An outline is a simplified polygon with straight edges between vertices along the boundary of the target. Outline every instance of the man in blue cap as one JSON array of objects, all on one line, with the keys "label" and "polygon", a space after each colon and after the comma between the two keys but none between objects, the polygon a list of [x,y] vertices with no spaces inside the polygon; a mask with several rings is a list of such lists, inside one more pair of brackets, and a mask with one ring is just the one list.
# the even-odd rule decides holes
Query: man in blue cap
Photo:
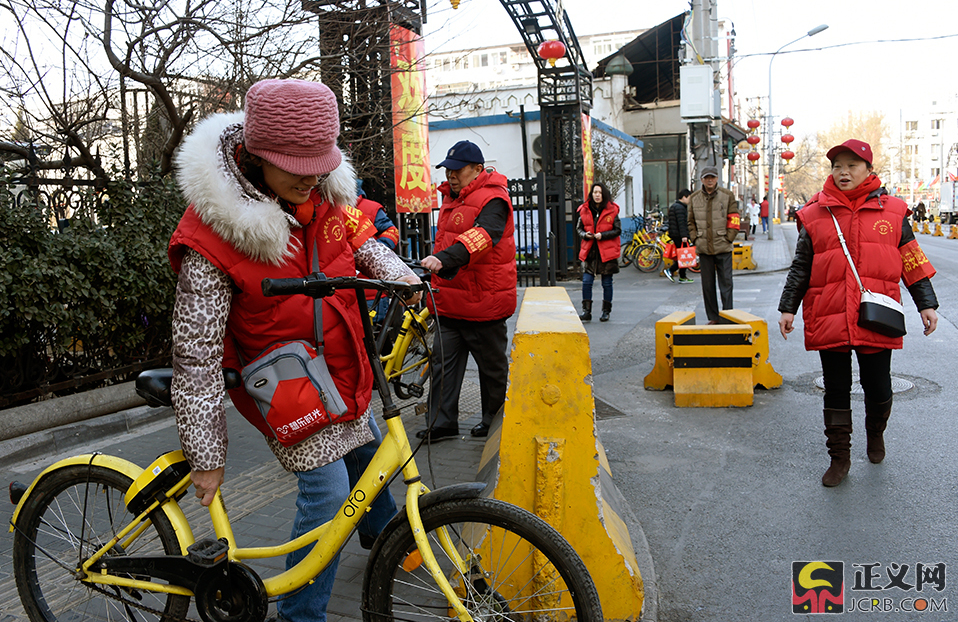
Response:
[{"label": "man in blue cap", "polygon": [[418,432],[416,436],[429,442],[458,436],[459,399],[468,357],[472,355],[478,366],[482,421],[470,430],[473,437],[486,437],[493,418],[504,405],[508,370],[506,319],[515,312],[517,299],[513,209],[504,176],[484,166],[484,157],[478,146],[469,141],[459,141],[447,152],[446,157],[436,168],[446,168],[446,181],[437,188],[443,198],[439,214],[433,253],[422,260],[422,266],[444,279],[435,295],[434,312],[438,315],[439,333],[435,342],[427,428]]}]

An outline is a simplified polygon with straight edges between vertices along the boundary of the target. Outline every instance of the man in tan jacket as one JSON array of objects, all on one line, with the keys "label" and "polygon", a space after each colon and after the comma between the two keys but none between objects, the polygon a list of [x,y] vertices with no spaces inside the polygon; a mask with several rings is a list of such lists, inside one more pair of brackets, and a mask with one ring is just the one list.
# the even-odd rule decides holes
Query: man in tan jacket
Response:
[{"label": "man in tan jacket", "polygon": [[727,189],[718,187],[718,169],[712,166],[705,166],[701,173],[702,188],[691,194],[688,213],[688,223],[690,238],[694,242],[699,259],[704,302],[709,324],[718,324],[719,312],[715,286],[717,273],[723,310],[733,308],[732,263],[733,242],[740,229],[738,203],[733,193]]}]

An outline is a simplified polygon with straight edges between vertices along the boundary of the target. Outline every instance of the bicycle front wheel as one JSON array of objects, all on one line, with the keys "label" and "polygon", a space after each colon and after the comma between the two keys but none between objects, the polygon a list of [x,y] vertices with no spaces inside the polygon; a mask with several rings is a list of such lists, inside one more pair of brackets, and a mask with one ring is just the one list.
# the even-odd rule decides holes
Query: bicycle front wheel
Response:
[{"label": "bicycle front wheel", "polygon": [[429,360],[432,353],[433,344],[436,332],[436,317],[430,314],[425,321],[425,328],[418,322],[414,322],[409,329],[412,333],[412,337],[402,362],[402,372],[393,385],[396,394],[399,399],[408,399],[422,396],[430,375],[430,369]]},{"label": "bicycle front wheel", "polygon": [[636,268],[640,271],[645,273],[649,273],[658,271],[663,261],[661,248],[656,244],[646,244],[639,247],[635,254],[633,261]]},{"label": "bicycle front wheel", "polygon": [[[173,622],[186,618],[190,597],[114,587],[106,585],[97,587],[79,580],[75,572],[90,555],[112,540],[117,533],[135,517],[127,511],[123,497],[133,481],[126,475],[106,467],[75,465],[53,472],[38,483],[19,514],[13,542],[13,570],[19,594],[25,610],[32,622],[74,622],[124,620]],[[155,512],[146,530],[134,538],[129,536],[113,547],[108,555],[179,555],[181,551],[172,524],[162,512]]]},{"label": "bicycle front wheel", "polygon": [[621,245],[619,258],[618,259],[618,263],[619,267],[626,267],[632,263],[636,246],[632,244],[632,240]]},{"label": "bicycle front wheel", "polygon": [[[428,538],[442,570],[474,620],[567,620],[573,618],[581,622],[599,622],[603,619],[598,594],[583,562],[559,533],[538,517],[518,507],[493,499],[462,499],[437,503],[422,510],[422,519]],[[454,612],[424,566],[402,568],[406,558],[418,555],[412,532],[407,525],[389,534],[375,559],[369,561],[364,582],[364,622],[383,622],[395,620],[448,620]],[[440,541],[441,530],[448,534],[452,546],[465,563],[465,572],[456,567]]]}]

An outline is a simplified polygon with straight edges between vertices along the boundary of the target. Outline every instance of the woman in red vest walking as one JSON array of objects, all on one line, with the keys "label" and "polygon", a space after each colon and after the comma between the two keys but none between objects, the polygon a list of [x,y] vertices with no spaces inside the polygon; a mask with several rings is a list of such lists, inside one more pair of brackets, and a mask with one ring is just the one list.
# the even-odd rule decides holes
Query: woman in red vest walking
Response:
[{"label": "woman in red vest walking", "polygon": [[603,183],[594,183],[590,191],[589,200],[578,207],[579,220],[577,224],[577,232],[581,240],[579,258],[583,262],[582,313],[579,317],[584,322],[592,320],[593,286],[596,275],[601,275],[603,293],[603,303],[600,321],[609,321],[613,297],[613,275],[619,272],[618,261],[620,253],[620,243],[621,225],[619,215],[619,206],[612,201],[608,188]]},{"label": "woman in red vest walking", "polygon": [[[866,454],[871,463],[880,463],[886,456],[883,435],[891,411],[893,394],[890,374],[891,350],[902,348],[902,337],[890,337],[859,325],[860,287],[849,262],[853,263],[865,289],[900,300],[899,280],[904,282],[919,312],[926,337],[936,330],[938,302],[929,278],[936,273],[917,242],[907,219],[910,212],[904,202],[889,195],[872,169],[873,153],[868,143],[852,139],[832,148],[827,154],[832,166],[823,188],[797,214],[800,230],[795,253],[778,308],[781,313],[779,324],[782,337],[793,331],[795,312],[802,305],[806,351],[819,351],[824,379],[824,426],[831,463],[821,480],[825,487],[840,485],[849,471],[852,426],[850,394],[852,386],[851,352],[855,351],[860,369],[860,382],[864,392],[865,427],[867,442]],[[840,226],[850,257],[846,257],[838,232]]]},{"label": "woman in red vest walking", "polygon": [[[170,242],[169,257],[178,276],[173,323],[173,381],[171,393],[182,448],[189,463],[197,498],[207,507],[224,480],[227,440],[223,368],[239,369],[271,344],[303,339],[316,347],[313,300],[305,296],[264,297],[261,287],[263,277],[305,277],[315,264],[328,276],[353,276],[358,270],[371,278],[420,282],[393,252],[375,240],[375,226],[354,206],[356,182],[353,168],[336,146],[339,130],[337,100],[330,89],[319,83],[296,80],[262,80],[248,89],[244,112],[214,115],[203,120],[183,143],[177,156],[177,181],[189,204]],[[261,432],[280,463],[297,477],[299,489],[292,539],[332,519],[378,446],[381,436],[370,411],[372,375],[363,353],[360,309],[353,291],[344,291],[323,299],[321,321],[324,356],[336,388],[346,404],[346,412],[335,422],[290,447],[279,442],[242,385],[229,393],[234,407]],[[276,605],[280,618],[292,622],[323,622],[337,566],[335,562],[313,581]],[[397,509],[389,492],[380,495],[359,525],[360,541],[367,549]],[[308,548],[288,554],[287,568],[306,556]]]}]

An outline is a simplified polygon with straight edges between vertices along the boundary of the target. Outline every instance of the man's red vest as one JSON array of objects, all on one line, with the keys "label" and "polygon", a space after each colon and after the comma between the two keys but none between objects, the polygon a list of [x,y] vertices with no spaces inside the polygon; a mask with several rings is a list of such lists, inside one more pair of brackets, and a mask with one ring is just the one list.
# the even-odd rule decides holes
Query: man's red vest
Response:
[{"label": "man's red vest", "polygon": [[[796,214],[800,223],[808,231],[814,250],[809,286],[802,303],[806,350],[818,350],[854,346],[866,346],[887,349],[902,348],[902,338],[888,337],[858,326],[860,290],[842,249],[834,223],[825,205],[831,208],[841,228],[851,255],[864,287],[874,292],[886,295],[900,301],[900,282],[910,285],[921,278],[933,275],[934,271],[915,242],[899,249],[903,219],[907,212],[907,205],[898,198],[883,196],[870,199],[853,212],[849,207],[838,203],[823,193],[818,193]],[[916,251],[924,261],[914,262]],[[907,253],[910,258],[907,266],[903,258]]]},{"label": "man's red vest", "polygon": [[[179,272],[187,246],[200,253],[231,279],[235,287],[224,340],[224,367],[240,370],[243,365],[236,352],[237,345],[246,364],[272,343],[294,340],[304,340],[314,343],[314,300],[304,295],[264,297],[261,284],[263,278],[296,278],[308,275],[312,271],[313,241],[317,241],[319,269],[328,277],[356,275],[352,244],[366,240],[348,240],[341,209],[326,203],[316,206],[317,216],[307,227],[291,229],[290,243],[294,255],[279,267],[256,261],[234,249],[201,220],[190,205],[172,236],[168,252],[174,271]],[[357,419],[367,408],[371,399],[372,373],[365,361],[365,351],[362,341],[363,331],[355,292],[345,289],[323,299],[323,335],[326,361],[336,385],[345,401],[349,413],[339,421]],[[241,387],[230,391],[230,397],[239,411],[265,435],[272,435],[251,397]],[[363,234],[367,240],[372,232],[370,227]]]},{"label": "man's red vest", "polygon": [[[439,316],[476,321],[489,321],[507,318],[515,312],[517,300],[517,275],[512,204],[506,186],[506,178],[493,170],[484,170],[475,180],[462,190],[457,198],[452,199],[448,182],[441,184],[438,189],[444,195],[437,226],[437,234],[433,252],[437,253],[447,248],[457,241],[462,242],[470,252],[469,264],[461,267],[453,279],[440,281],[435,298]],[[494,246],[482,248],[483,241],[488,242],[488,234],[474,227],[475,220],[482,208],[494,198],[503,199],[509,207],[507,222],[500,241]]]},{"label": "man's red vest", "polygon": [[[588,203],[580,204],[578,211],[583,224],[583,229],[593,233],[599,232],[604,233],[613,229],[615,219],[621,209],[618,205],[610,201],[600,213],[597,224],[593,222],[593,215]],[[621,248],[620,243],[620,236],[607,238],[603,235],[602,239],[597,241],[601,262],[613,261],[619,257]],[[580,246],[579,259],[584,262],[592,246],[597,240],[591,239],[582,239]]]}]

